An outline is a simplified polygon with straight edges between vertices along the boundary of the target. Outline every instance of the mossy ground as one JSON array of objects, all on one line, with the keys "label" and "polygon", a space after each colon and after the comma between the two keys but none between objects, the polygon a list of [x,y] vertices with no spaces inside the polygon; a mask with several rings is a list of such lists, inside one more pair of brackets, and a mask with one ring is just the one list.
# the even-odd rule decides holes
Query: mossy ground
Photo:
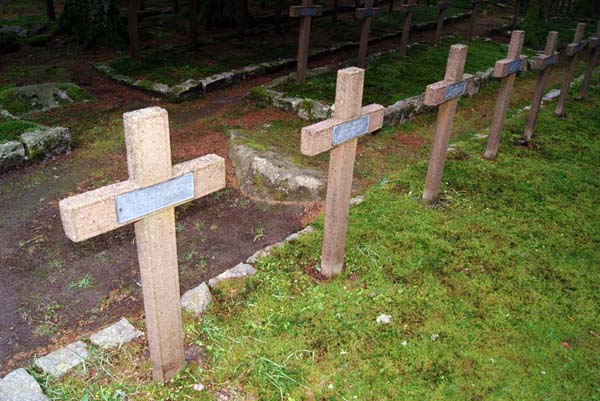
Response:
[{"label": "mossy ground", "polygon": [[[443,79],[450,46],[457,43],[466,43],[464,38],[450,37],[443,39],[441,46],[418,46],[408,51],[408,57],[404,58],[397,53],[389,53],[378,57],[367,65],[365,75],[364,104],[376,103],[384,105],[389,105],[405,98],[418,95],[424,92],[427,85]],[[291,81],[274,89],[284,92],[287,96],[319,100],[331,105],[335,101],[336,71],[309,77],[303,85]],[[505,57],[507,49],[506,45],[480,39],[474,39],[467,44],[469,46],[465,72],[470,73],[486,70],[494,65],[496,61]],[[525,54],[532,55],[531,51],[524,51]]]},{"label": "mossy ground", "polygon": [[39,127],[39,125],[35,123],[27,121],[19,120],[5,120],[0,117],[0,143],[5,143],[3,142],[18,140],[20,135],[23,133]]}]

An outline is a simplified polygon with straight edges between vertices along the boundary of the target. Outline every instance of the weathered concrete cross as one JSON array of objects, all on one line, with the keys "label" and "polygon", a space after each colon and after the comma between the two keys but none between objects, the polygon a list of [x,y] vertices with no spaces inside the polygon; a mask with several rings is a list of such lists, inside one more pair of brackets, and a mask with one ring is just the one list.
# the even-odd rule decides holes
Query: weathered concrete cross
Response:
[{"label": "weathered concrete cross", "polygon": [[447,153],[448,144],[450,139],[453,120],[456,110],[459,97],[466,93],[472,93],[474,88],[474,76],[467,74],[463,74],[468,48],[464,45],[453,45],[450,50],[444,80],[428,85],[426,89],[424,103],[429,106],[439,106],[436,128],[433,138],[432,147],[422,199],[429,202],[435,202],[439,195],[439,190]]},{"label": "weathered concrete cross", "polygon": [[301,151],[304,155],[313,156],[330,150],[330,157],[325,212],[325,222],[321,264],[321,273],[326,277],[331,277],[340,273],[344,262],[344,251],[348,218],[349,203],[351,194],[354,164],[357,146],[357,137],[380,129],[383,125],[384,107],[376,104],[362,107],[364,76],[364,69],[352,67],[338,71],[335,105],[335,110],[332,118],[303,128],[301,134]]},{"label": "weathered concrete cross", "polygon": [[320,6],[313,6],[313,0],[303,0],[301,6],[292,6],[289,13],[290,17],[296,17],[301,18],[301,21],[299,33],[299,39],[297,65],[297,81],[301,83],[305,81],[310,45],[310,34],[312,17],[318,16],[322,15],[322,10]]},{"label": "weathered concrete cross", "polygon": [[523,139],[526,141],[530,141],[533,135],[545,89],[549,77],[550,71],[549,67],[557,63],[558,61],[558,54],[556,51],[558,36],[558,32],[552,31],[548,33],[544,54],[533,58],[532,69],[541,71],[538,77],[534,94],[525,129],[524,130]]},{"label": "weathered concrete cross", "polygon": [[373,0],[366,0],[365,7],[363,8],[357,8],[355,12],[356,19],[363,19],[363,23],[361,32],[359,49],[358,64],[359,68],[365,68],[368,49],[369,33],[373,17],[379,16],[379,8],[373,8]]},{"label": "weathered concrete cross", "polygon": [[174,207],[214,192],[225,186],[225,164],[221,156],[209,155],[173,166],[171,160],[168,116],[166,111],[156,106],[124,114],[124,121],[129,180],[107,186],[62,200],[59,204],[62,221],[67,237],[76,242],[82,241],[113,230],[128,224],[134,223],[145,310],[145,315],[154,380],[166,381],[182,370],[185,365],[183,343]]},{"label": "weathered concrete cross", "polygon": [[586,23],[578,23],[575,32],[573,42],[569,44],[566,51],[566,55],[569,59],[568,66],[561,87],[561,93],[560,93],[555,111],[555,115],[558,117],[564,116],[564,105],[567,98],[569,89],[575,70],[579,53],[584,50],[585,46],[584,36]]},{"label": "weathered concrete cross", "polygon": [[446,11],[450,6],[449,2],[444,0],[438,4],[439,10],[438,14],[437,25],[434,40],[434,44],[438,46],[441,42],[441,39],[443,30],[444,20]]},{"label": "weathered concrete cross", "polygon": [[417,7],[416,0],[408,0],[408,2],[402,5],[402,9],[404,13],[404,22],[401,39],[399,53],[403,58],[406,54],[409,38],[410,31],[412,24],[412,15],[415,11]]},{"label": "weathered concrete cross", "polygon": [[526,70],[527,66],[527,57],[521,55],[522,47],[525,35],[525,31],[512,31],[511,38],[507,58],[496,62],[493,76],[501,79],[501,87],[497,98],[495,110],[488,138],[487,147],[484,157],[487,159],[493,159],[497,156],[501,135],[510,98],[517,72]]},{"label": "weathered concrete cross", "polygon": [[472,0],[472,9],[468,27],[467,39],[470,41],[472,39],[474,32],[475,26],[481,10],[480,5],[481,7],[481,0]]},{"label": "weathered concrete cross", "polygon": [[591,52],[587,67],[585,72],[580,94],[583,99],[587,98],[589,86],[591,81],[592,75],[595,68],[599,64],[600,44],[600,21],[597,27],[596,33],[589,39],[588,46]]}]

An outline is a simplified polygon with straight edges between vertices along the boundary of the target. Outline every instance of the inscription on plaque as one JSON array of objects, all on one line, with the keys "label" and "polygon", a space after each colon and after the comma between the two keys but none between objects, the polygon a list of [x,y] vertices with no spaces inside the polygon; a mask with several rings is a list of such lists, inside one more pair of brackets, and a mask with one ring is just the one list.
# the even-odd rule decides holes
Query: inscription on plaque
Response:
[{"label": "inscription on plaque", "polygon": [[522,69],[523,62],[524,60],[523,59],[519,59],[519,60],[512,61],[509,65],[508,70],[508,74],[512,74]]},{"label": "inscription on plaque", "polygon": [[301,8],[300,9],[300,17],[313,17],[317,16],[317,8],[305,7]]},{"label": "inscription on plaque", "polygon": [[193,199],[194,195],[194,175],[190,173],[165,182],[137,190],[115,197],[115,203],[117,214],[117,219],[120,224],[136,220],[144,216],[166,208],[171,207],[187,200]]},{"label": "inscription on plaque", "polygon": [[460,96],[465,93],[467,82],[468,81],[461,81],[447,86],[444,98],[445,101]]},{"label": "inscription on plaque", "polygon": [[354,138],[365,134],[369,132],[370,116],[366,115],[357,119],[349,121],[345,123],[338,125],[333,128],[333,137],[332,144],[335,146]]}]

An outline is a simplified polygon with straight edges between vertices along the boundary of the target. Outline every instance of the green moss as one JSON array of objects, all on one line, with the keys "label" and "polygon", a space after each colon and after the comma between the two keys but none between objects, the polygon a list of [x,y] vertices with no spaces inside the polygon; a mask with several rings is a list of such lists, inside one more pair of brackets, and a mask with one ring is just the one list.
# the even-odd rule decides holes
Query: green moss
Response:
[{"label": "green moss", "polygon": [[26,42],[31,46],[36,46],[40,47],[45,46],[47,45],[51,38],[50,35],[46,34],[38,34],[40,35],[35,35],[27,38]]},{"label": "green moss", "polygon": [[70,83],[62,83],[58,84],[58,88],[62,90],[66,91],[67,95],[75,102],[80,102],[92,100],[93,98],[89,93],[77,85]]},{"label": "green moss", "polygon": [[29,111],[29,104],[19,97],[15,88],[4,89],[0,94],[0,106],[6,110],[13,114],[21,114],[25,113]]},{"label": "green moss", "polygon": [[20,135],[25,132],[27,132],[39,128],[39,125],[32,122],[21,120],[5,120],[0,122],[0,143],[9,141],[18,140]]}]

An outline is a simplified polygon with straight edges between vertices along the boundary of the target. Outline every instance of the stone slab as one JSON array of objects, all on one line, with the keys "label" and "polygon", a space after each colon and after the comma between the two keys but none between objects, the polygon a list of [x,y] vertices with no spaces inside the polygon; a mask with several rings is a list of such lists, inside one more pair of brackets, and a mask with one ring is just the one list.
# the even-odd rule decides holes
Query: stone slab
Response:
[{"label": "stone slab", "polygon": [[137,330],[126,318],[122,318],[120,321],[94,334],[90,337],[90,341],[95,345],[101,348],[107,349],[119,347],[131,341],[144,335],[141,331]]},{"label": "stone slab", "polygon": [[24,369],[18,369],[13,371],[0,380],[0,401],[46,401],[50,400],[44,395],[39,383]]},{"label": "stone slab", "polygon": [[25,156],[26,154],[24,146],[20,142],[14,141],[11,141],[0,144],[0,173],[7,171],[20,166],[25,162],[26,158]]},{"label": "stone slab", "polygon": [[55,127],[44,130],[37,130],[30,132],[23,133],[20,138],[26,149],[27,153],[29,159],[35,159],[43,157],[47,157],[64,153],[70,149],[71,141],[71,135],[68,128],[60,127]]},{"label": "stone slab", "polygon": [[209,287],[204,281],[197,287],[188,291],[182,296],[181,301],[181,305],[184,309],[197,315],[201,314],[207,309],[212,299]]},{"label": "stone slab", "polygon": [[42,370],[43,372],[56,378],[59,378],[77,366],[83,363],[88,357],[87,345],[81,341],[72,343],[45,356],[35,360],[35,366]]},{"label": "stone slab", "polygon": [[209,280],[208,284],[212,289],[220,282],[225,280],[244,277],[249,276],[256,274],[257,270],[253,268],[250,264],[240,263],[232,268]]}]

